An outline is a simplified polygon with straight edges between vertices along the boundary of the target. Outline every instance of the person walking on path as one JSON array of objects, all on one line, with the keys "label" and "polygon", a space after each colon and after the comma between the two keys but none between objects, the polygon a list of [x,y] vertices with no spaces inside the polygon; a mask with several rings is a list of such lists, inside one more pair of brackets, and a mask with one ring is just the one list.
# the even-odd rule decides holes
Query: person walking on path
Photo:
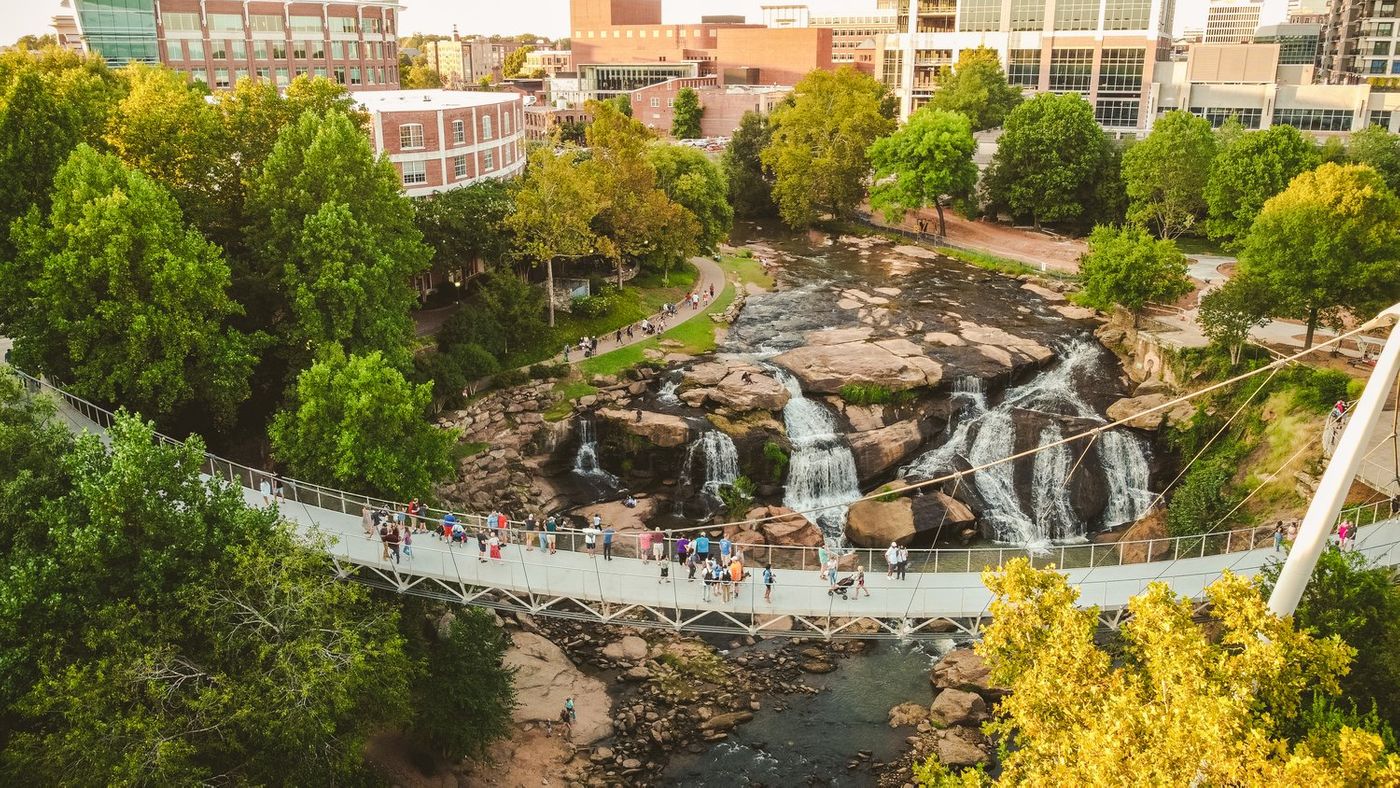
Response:
[{"label": "person walking on path", "polygon": [[686,559],[686,564],[688,576],[688,582],[694,582],[697,566],[699,565],[699,561],[695,552],[691,551]]},{"label": "person walking on path", "polygon": [[710,545],[708,537],[704,533],[700,533],[694,541],[694,551],[699,561],[707,561],[710,556]]},{"label": "person walking on path", "polygon": [[603,555],[605,561],[612,561],[612,547],[615,530],[610,523],[602,532]]},{"label": "person walking on path", "polygon": [[1283,552],[1284,532],[1282,521],[1277,521],[1273,533],[1273,541],[1274,551],[1279,553]]},{"label": "person walking on path", "polygon": [[865,582],[865,575],[863,565],[858,565],[854,577],[854,598],[859,598],[861,591],[864,591],[866,597],[871,596]]},{"label": "person walking on path", "polygon": [[262,498],[264,507],[271,507],[272,503],[272,487],[270,479],[264,475],[259,484],[259,488]]},{"label": "person walking on path", "polygon": [[400,536],[397,526],[386,522],[383,527],[385,535],[385,543],[388,554],[392,554],[392,559],[395,564],[400,563]]},{"label": "person walking on path", "polygon": [[689,541],[686,537],[682,536],[675,542],[676,557],[677,563],[681,565],[685,565],[689,556]]},{"label": "person walking on path", "polygon": [[762,579],[765,590],[764,595],[764,601],[771,604],[772,587],[775,581],[775,577],[770,564],[765,564],[762,575]]},{"label": "person walking on path", "polygon": [[829,579],[829,584],[831,588],[835,588],[838,581],[838,560],[836,556],[832,555],[828,559],[826,567],[826,575]]},{"label": "person walking on path", "polygon": [[899,559],[899,550],[896,542],[892,541],[885,552],[885,556],[887,563],[887,579],[893,578],[897,570]]},{"label": "person walking on path", "polygon": [[413,556],[412,545],[412,535],[413,529],[405,524],[400,526],[400,537],[402,544],[402,550],[404,555],[410,558]]}]

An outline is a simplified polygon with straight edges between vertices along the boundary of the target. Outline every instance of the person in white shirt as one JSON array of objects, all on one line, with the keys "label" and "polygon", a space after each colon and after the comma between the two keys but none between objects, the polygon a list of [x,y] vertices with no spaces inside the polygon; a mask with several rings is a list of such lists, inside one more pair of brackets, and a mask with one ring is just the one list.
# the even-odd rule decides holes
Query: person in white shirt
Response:
[{"label": "person in white shirt", "polygon": [[899,561],[899,549],[897,543],[892,541],[885,553],[885,557],[887,562],[887,578],[892,578],[897,568]]}]

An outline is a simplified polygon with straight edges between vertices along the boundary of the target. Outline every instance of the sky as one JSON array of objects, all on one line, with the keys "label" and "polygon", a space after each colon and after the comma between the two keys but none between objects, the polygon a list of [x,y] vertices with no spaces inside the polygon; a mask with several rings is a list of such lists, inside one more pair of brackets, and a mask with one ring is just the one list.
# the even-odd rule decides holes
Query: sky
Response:
[{"label": "sky", "polygon": [[[568,0],[406,0],[402,0],[403,6],[400,34],[416,32],[448,34],[455,23],[461,33],[504,34],[532,33],[553,38],[568,36]],[[60,7],[59,0],[0,0],[0,43],[8,43],[25,34],[51,33],[51,16],[70,12]],[[743,14],[752,22],[761,22],[759,8],[766,0],[663,0],[663,22],[674,23],[697,21],[702,14]],[[1178,31],[1186,27],[1203,28],[1208,0],[1176,0],[1176,27]],[[813,14],[856,12],[874,8],[874,0],[806,0]],[[802,0],[782,0],[793,4]]]}]

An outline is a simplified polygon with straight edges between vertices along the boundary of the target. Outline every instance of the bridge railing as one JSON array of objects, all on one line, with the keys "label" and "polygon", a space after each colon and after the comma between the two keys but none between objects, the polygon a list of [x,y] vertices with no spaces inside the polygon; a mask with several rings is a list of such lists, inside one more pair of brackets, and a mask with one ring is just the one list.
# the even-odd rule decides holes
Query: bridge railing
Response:
[{"label": "bridge railing", "polygon": [[[1179,560],[1273,546],[1272,527],[1264,525],[1193,535],[1111,542],[1090,542],[1056,545],[1037,550],[1009,545],[992,545],[963,548],[911,549],[906,569],[911,572],[975,572],[1023,556],[1038,566],[1052,565],[1069,569]],[[266,480],[275,499],[361,517],[366,509],[403,513],[406,503],[336,489],[284,476],[205,452],[203,473],[256,492]],[[774,567],[818,571],[821,567],[818,547],[740,543],[740,547],[751,566],[770,562]],[[10,368],[30,392],[46,392],[58,398],[74,412],[101,429],[110,429],[117,414],[17,369]],[[868,573],[887,571],[884,548],[832,548],[840,570],[847,573],[862,565]],[[1336,520],[1368,525],[1396,514],[1390,501],[1384,500],[1343,509]],[[544,535],[542,522],[532,532],[522,520],[508,520],[500,535],[512,544],[538,543]],[[639,557],[643,544],[654,540],[631,530],[614,535],[614,553],[620,557]],[[572,551],[584,550],[583,530],[561,526],[555,536],[560,548]],[[426,506],[416,525],[433,531],[450,510]],[[488,516],[451,511],[469,532],[486,527]],[[674,560],[678,536],[664,538],[663,555]],[[164,443],[182,446],[181,440],[156,432],[156,439]],[[718,555],[719,538],[711,538],[711,554]],[[699,533],[693,532],[684,536],[690,540]],[[602,536],[598,536],[598,548],[601,553]]]}]

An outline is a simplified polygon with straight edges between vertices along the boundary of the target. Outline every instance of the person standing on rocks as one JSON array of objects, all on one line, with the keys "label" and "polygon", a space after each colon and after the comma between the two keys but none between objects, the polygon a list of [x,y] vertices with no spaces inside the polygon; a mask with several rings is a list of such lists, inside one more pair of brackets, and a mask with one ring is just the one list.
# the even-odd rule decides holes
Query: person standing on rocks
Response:
[{"label": "person standing on rocks", "polygon": [[896,542],[892,541],[885,552],[887,564],[887,579],[894,577],[898,569],[899,557],[899,549]]},{"label": "person standing on rocks", "polygon": [[612,547],[615,530],[610,523],[602,532],[603,555],[605,561],[612,561]]}]

